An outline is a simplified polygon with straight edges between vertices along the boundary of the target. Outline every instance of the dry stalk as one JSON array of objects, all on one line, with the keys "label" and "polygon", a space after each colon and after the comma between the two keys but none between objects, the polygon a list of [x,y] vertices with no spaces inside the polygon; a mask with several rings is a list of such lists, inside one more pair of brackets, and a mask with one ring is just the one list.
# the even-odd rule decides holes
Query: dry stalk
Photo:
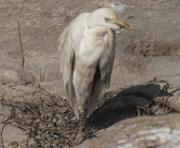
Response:
[{"label": "dry stalk", "polygon": [[24,69],[25,61],[24,50],[22,41],[21,30],[20,22],[18,19],[18,28],[19,42],[20,47],[21,61],[21,73],[22,71],[21,75],[21,79],[23,83],[24,85],[25,83],[25,69],[24,71],[25,67]]},{"label": "dry stalk", "polygon": [[19,11],[19,14],[17,22],[18,22],[18,29],[19,43],[20,47],[21,61],[21,80],[24,85],[25,85],[25,62],[24,49],[22,40],[21,27],[20,23],[21,17],[22,12],[24,7],[24,2],[26,1],[22,0],[22,4],[21,2],[22,5]]}]

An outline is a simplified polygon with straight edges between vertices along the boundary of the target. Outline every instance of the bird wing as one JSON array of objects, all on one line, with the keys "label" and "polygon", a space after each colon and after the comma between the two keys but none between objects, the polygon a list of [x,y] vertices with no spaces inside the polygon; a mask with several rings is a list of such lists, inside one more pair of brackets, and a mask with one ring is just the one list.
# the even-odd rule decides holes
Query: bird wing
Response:
[{"label": "bird wing", "polygon": [[73,20],[64,30],[61,34],[59,40],[59,46],[58,51],[60,59],[60,73],[63,73],[63,76],[64,84],[67,84],[72,78],[73,65],[74,61],[75,54],[75,50],[78,50],[80,41],[81,41],[82,37],[82,33],[84,29],[84,27],[83,25],[86,18],[89,13],[82,13]]},{"label": "bird wing", "polygon": [[59,46],[58,51],[60,59],[60,73],[62,73],[67,96],[68,96],[68,100],[73,109],[75,114],[78,119],[79,117],[79,112],[76,100],[75,89],[74,91],[73,80],[73,73],[75,61],[75,50],[78,50],[79,42],[80,44],[81,37],[83,30],[83,21],[85,20],[84,18],[88,15],[86,14],[81,14],[71,22],[69,26],[66,27],[60,36],[59,41]]},{"label": "bird wing", "polygon": [[104,84],[105,86],[105,90],[109,88],[110,84],[111,75],[114,61],[115,55],[115,33],[109,30],[108,32],[109,38],[108,49],[104,51],[104,52],[101,57],[99,62],[99,66],[100,72],[101,80]]},{"label": "bird wing", "polygon": [[[87,117],[89,117],[92,113],[96,107],[96,104],[98,99],[103,92],[109,88],[110,84],[110,80],[113,66],[115,54],[115,37],[114,33],[112,33],[109,29],[108,34],[109,37],[107,49],[105,50],[104,51],[99,60],[99,61],[96,66],[95,71],[93,83],[92,94],[91,99],[88,101],[87,106]],[[94,70],[93,68],[92,70]]]},{"label": "bird wing", "polygon": [[60,73],[62,73],[64,83],[66,91],[67,97],[68,97],[68,101],[72,107],[74,112],[77,118],[78,117],[79,119],[79,113],[76,101],[76,98],[73,85],[72,78],[73,73],[74,59],[75,53],[73,48],[72,47],[71,34],[71,30],[70,26],[67,26],[62,33],[59,39],[59,47],[58,51],[60,59]]},{"label": "bird wing", "polygon": [[72,72],[72,65],[74,53],[73,49],[69,44],[70,40],[69,35],[69,30],[70,32],[69,28],[71,28],[69,26],[65,28],[61,35],[59,39],[59,46],[58,51],[60,59],[59,58],[60,62],[60,73],[63,73],[63,76],[64,84],[66,84],[70,81]]}]

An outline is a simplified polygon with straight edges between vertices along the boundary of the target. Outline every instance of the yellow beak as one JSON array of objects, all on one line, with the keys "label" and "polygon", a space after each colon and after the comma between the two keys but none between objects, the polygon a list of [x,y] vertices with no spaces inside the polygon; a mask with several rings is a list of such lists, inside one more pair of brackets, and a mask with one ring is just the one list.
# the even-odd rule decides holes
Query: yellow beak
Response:
[{"label": "yellow beak", "polygon": [[116,20],[113,20],[115,24],[117,24],[120,28],[124,28],[130,31],[133,31],[133,29],[129,24],[124,21],[118,19],[114,19]]}]

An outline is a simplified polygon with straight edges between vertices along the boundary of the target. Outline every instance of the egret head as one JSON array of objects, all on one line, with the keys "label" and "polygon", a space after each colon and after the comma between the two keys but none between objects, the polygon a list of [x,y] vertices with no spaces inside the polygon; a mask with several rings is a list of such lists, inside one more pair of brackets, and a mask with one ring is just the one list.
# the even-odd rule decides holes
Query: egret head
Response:
[{"label": "egret head", "polygon": [[115,11],[111,8],[102,8],[98,9],[94,11],[89,15],[88,19],[88,23],[89,27],[91,27],[100,26],[108,28],[112,30],[117,31],[121,29],[121,28],[125,28],[126,29],[131,30],[131,28],[129,24],[120,19]]}]

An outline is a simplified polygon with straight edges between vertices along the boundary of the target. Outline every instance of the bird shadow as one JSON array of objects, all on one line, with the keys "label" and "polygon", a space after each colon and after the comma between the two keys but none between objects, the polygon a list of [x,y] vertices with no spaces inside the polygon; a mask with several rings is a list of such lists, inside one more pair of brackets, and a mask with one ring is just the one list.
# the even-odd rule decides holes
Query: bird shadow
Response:
[{"label": "bird shadow", "polygon": [[[91,116],[88,121],[88,124],[90,128],[96,129],[96,131],[106,128],[121,120],[134,117],[141,115],[141,113],[139,113],[139,109],[145,108],[146,107],[153,103],[155,97],[159,97],[170,96],[171,94],[167,92],[168,87],[168,83],[164,82],[153,82],[153,81],[146,84],[141,84],[134,86],[121,90],[116,93],[115,94],[111,93],[110,98],[108,95],[108,99],[105,97],[107,100],[100,104],[96,111]],[[90,137],[94,136],[92,133]],[[161,84],[164,83],[162,88]]]}]

